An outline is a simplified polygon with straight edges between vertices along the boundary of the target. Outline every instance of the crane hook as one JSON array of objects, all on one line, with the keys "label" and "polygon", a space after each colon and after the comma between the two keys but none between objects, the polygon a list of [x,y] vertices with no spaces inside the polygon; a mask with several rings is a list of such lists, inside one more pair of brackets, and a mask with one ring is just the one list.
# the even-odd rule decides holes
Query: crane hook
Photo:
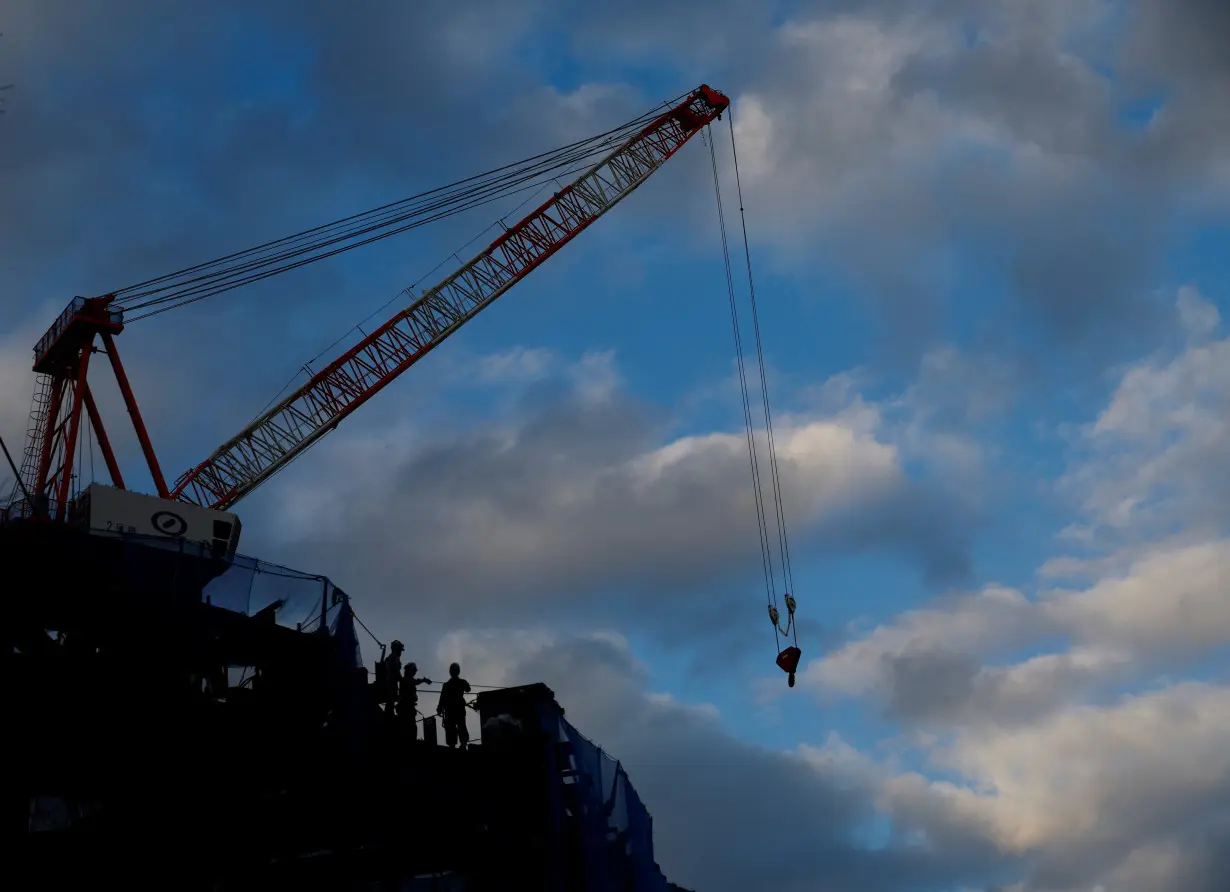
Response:
[{"label": "crane hook", "polygon": [[788,674],[788,686],[792,688],[795,686],[796,677],[796,673],[801,657],[801,650],[795,646],[790,646],[781,651],[778,656],[776,661],[779,667]]}]

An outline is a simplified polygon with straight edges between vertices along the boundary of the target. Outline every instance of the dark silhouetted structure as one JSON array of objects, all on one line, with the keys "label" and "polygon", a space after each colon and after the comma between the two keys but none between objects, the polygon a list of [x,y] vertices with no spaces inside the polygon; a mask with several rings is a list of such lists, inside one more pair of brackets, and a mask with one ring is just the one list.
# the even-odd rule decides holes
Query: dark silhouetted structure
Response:
[{"label": "dark silhouetted structure", "polygon": [[[6,735],[11,743],[3,791],[6,853],[18,862],[10,875],[30,878],[23,888],[294,889],[437,889],[614,892],[669,889],[653,859],[651,820],[620,766],[571,727],[547,686],[537,685],[478,694],[480,735],[467,752],[423,744],[410,748],[383,717],[361,661],[349,599],[327,580],[236,558],[194,553],[183,540],[154,542],[134,536],[106,538],[34,519],[0,525],[0,557],[6,570],[2,653]],[[296,629],[273,620],[305,596],[313,618]]]}]

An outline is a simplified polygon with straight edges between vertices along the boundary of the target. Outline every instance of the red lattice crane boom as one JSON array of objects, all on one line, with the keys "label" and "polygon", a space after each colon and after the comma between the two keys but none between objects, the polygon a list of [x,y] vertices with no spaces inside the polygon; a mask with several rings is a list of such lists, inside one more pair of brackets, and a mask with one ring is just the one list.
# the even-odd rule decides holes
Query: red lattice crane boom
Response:
[{"label": "red lattice crane boom", "polygon": [[[35,348],[35,370],[40,376],[20,478],[24,494],[19,513],[47,514],[63,520],[67,509],[83,411],[87,412],[115,488],[125,487],[85,377],[93,352],[107,352],[160,498],[224,512],[272,476],[637,188],[683,146],[730,105],[727,96],[703,84],[686,97],[648,122],[592,167],[504,233],[469,262],[434,287],[417,296],[407,289],[410,304],[219,448],[211,456],[167,487],[114,345],[114,336],[123,330],[123,312],[112,296],[75,299]],[[188,522],[172,513],[178,524],[167,521],[166,533]]]},{"label": "red lattice crane boom", "polygon": [[171,494],[174,498],[222,510],[247,495],[527,275],[635,189],[730,103],[725,96],[703,85],[685,101],[666,112],[506,232],[464,266],[417,298],[407,307],[320,372],[177,481]]}]

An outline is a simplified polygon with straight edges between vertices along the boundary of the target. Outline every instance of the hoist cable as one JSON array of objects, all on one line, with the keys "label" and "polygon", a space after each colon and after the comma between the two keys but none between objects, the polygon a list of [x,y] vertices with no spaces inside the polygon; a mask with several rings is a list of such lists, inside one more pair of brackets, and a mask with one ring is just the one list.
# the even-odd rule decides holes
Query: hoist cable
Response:
[{"label": "hoist cable", "polygon": [[787,527],[775,444],[762,343],[758,321],[758,314],[745,212],[738,163],[732,112],[728,119],[731,141],[733,164],[736,182],[745,253],[745,257],[755,342],[758,360],[770,463],[773,494],[777,515],[781,566],[787,593],[793,595],[794,589],[788,542]]},{"label": "hoist cable", "polygon": [[[772,554],[763,502],[763,488],[761,484],[750,401],[748,390],[734,283],[716,158],[711,129],[707,140],[710,150],[720,232],[736,353],[736,359],[739,378],[754,496],[768,604],[771,609],[776,610],[776,588],[772,560]],[[774,633],[777,644],[780,649],[780,630],[774,621]]]}]

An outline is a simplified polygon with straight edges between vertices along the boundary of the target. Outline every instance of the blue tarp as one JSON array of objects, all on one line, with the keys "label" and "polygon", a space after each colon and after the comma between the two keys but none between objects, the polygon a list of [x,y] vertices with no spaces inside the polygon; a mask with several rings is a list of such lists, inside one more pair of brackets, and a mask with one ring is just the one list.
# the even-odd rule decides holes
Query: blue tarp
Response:
[{"label": "blue tarp", "polygon": [[196,578],[203,571],[200,559],[207,556],[208,549],[200,543],[135,534],[123,534],[126,571],[133,587],[172,588],[186,593],[199,589],[211,605],[250,616],[280,601],[274,617],[280,625],[307,630],[318,628],[322,604],[328,609],[328,621],[334,622],[345,596],[326,577],[306,573],[243,555],[236,555],[228,561],[224,571],[212,579]]},{"label": "blue tarp", "polygon": [[583,736],[568,721],[559,718],[559,738],[571,744],[574,773],[568,784],[574,791],[574,804],[578,811],[586,874],[587,892],[666,892],[668,884],[654,860],[652,833],[652,819],[620,763]]}]

